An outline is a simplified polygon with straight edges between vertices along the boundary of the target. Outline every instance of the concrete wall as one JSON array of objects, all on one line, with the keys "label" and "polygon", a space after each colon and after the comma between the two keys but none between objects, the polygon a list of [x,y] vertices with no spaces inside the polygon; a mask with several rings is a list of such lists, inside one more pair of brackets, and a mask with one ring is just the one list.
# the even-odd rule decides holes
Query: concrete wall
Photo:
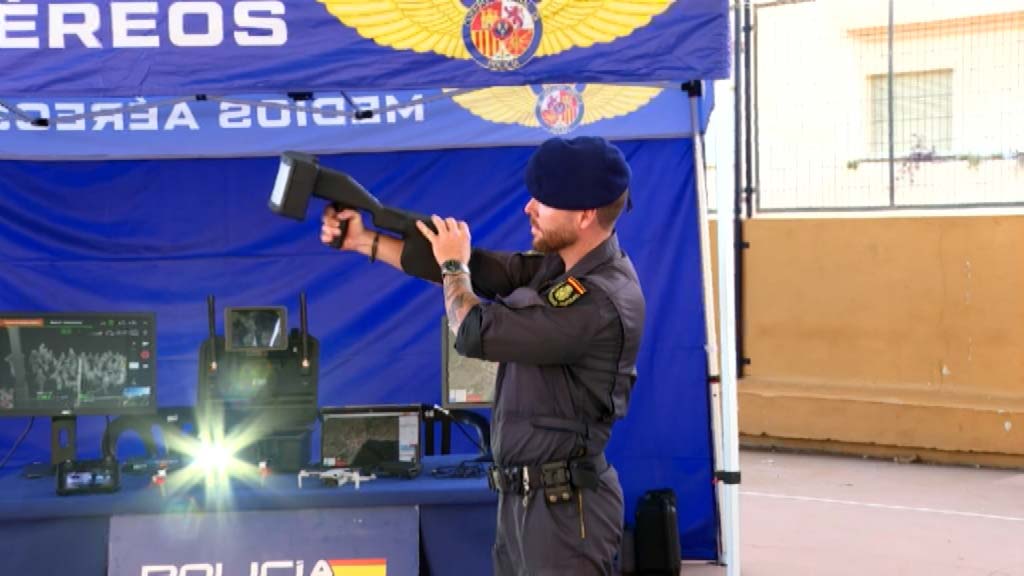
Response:
[{"label": "concrete wall", "polygon": [[745,263],[745,320],[746,354],[753,360],[739,386],[741,431],[747,444],[772,444],[934,460],[1024,467],[1024,249],[1024,217],[1020,216],[885,219],[754,219],[745,224],[750,245]]}]

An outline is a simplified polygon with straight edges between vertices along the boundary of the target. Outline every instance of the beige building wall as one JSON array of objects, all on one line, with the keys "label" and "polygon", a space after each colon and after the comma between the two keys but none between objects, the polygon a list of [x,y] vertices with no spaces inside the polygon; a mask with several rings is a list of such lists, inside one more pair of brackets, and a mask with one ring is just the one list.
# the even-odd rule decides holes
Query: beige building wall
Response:
[{"label": "beige building wall", "polygon": [[754,220],[745,224],[751,247],[746,254],[744,328],[747,354],[752,360],[740,385],[740,425],[746,442],[793,445],[971,463],[1024,466],[1024,253],[1019,249],[1024,236],[1024,216],[890,219],[850,219]]},{"label": "beige building wall", "polygon": [[[894,70],[897,75],[949,71],[950,119],[949,144],[922,162],[897,152],[895,189],[890,199],[888,158],[874,146],[871,77],[888,73],[888,0],[819,0],[811,2],[768,2],[756,9],[756,93],[759,214],[744,223],[750,249],[745,252],[743,328],[746,354],[752,360],[739,384],[740,428],[744,445],[774,445],[911,459],[1024,468],[1024,215],[1024,32],[1024,0],[949,1],[945,0],[895,0]],[[733,93],[721,85],[709,135],[709,182],[712,189],[731,188],[731,133]],[[960,210],[972,206],[996,207],[988,215]]]},{"label": "beige building wall", "polygon": [[[888,1],[831,0],[758,8],[756,25],[758,132],[760,206],[762,210],[875,207],[890,206],[888,151],[873,147],[873,122],[879,110],[872,100],[871,77],[884,77],[888,70]],[[1024,202],[1024,108],[1020,104],[1024,81],[1024,1],[953,2],[938,0],[898,0],[895,5],[894,72],[898,75],[936,73],[949,74],[951,107],[951,143],[939,146],[934,158],[924,161],[907,160],[907,153],[897,150],[895,206],[917,206]],[[922,130],[923,148],[931,148],[940,119]]]}]

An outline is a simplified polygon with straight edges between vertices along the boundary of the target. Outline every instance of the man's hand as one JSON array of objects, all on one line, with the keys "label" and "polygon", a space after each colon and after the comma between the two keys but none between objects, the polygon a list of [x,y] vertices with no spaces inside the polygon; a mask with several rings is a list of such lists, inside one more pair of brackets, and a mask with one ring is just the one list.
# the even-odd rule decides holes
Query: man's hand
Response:
[{"label": "man's hand", "polygon": [[364,226],[362,216],[356,211],[345,209],[338,213],[332,205],[328,204],[322,214],[322,226],[320,236],[321,242],[328,245],[340,235],[340,222],[347,221],[348,225],[347,232],[339,249],[353,251],[364,253],[368,253],[372,240],[372,235]]},{"label": "man's hand", "polygon": [[[416,220],[416,225],[425,238],[431,243],[434,255],[439,265],[449,260],[456,260],[468,265],[471,254],[471,238],[468,226],[465,221],[457,221],[453,218],[443,219],[434,214],[431,219],[438,232],[434,233],[423,221]],[[468,274],[443,274],[443,285],[446,311],[450,330],[457,336],[461,324],[473,307],[479,304],[480,300],[474,295]]]},{"label": "man's hand", "polygon": [[439,232],[435,233],[421,221],[416,222],[417,227],[427,240],[431,243],[434,255],[439,265],[448,260],[456,260],[468,264],[471,256],[471,236],[467,223],[450,218],[443,219],[436,215],[432,215],[432,221]]}]

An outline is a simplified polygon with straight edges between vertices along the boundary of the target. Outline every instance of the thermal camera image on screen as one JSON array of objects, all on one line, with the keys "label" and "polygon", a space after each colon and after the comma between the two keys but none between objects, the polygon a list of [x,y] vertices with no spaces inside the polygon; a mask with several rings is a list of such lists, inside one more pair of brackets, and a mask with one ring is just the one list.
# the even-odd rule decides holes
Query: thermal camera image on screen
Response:
[{"label": "thermal camera image on screen", "polygon": [[153,404],[153,365],[150,322],[144,319],[101,320],[96,317],[68,317],[59,318],[0,318],[0,405],[0,409],[47,413],[86,408],[95,411],[116,411],[127,408],[145,408]]},{"label": "thermal camera image on screen", "polygon": [[32,347],[29,356],[29,373],[34,389],[41,392],[51,392],[74,391],[77,396],[90,395],[101,397],[120,396],[120,392],[127,380],[127,359],[125,355],[107,350],[93,352],[77,351],[72,344],[63,350],[51,350],[44,342]]},{"label": "thermal camera image on screen", "polygon": [[229,348],[234,349],[279,349],[286,346],[286,327],[283,322],[282,313],[277,309],[270,308],[266,309],[233,309],[228,311],[228,317],[230,324],[230,337]]},{"label": "thermal camera image on screen", "polygon": [[396,416],[378,415],[337,415],[325,419],[323,429],[322,455],[325,465],[337,467],[361,467],[370,466],[383,462],[393,462],[399,460],[399,420]]}]

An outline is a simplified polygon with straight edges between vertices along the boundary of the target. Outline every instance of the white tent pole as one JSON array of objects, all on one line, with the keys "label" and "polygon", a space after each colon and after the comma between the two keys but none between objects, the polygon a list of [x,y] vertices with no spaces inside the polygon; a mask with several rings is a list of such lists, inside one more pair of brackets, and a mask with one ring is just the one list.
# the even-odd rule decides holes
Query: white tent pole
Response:
[{"label": "white tent pole", "polygon": [[[701,125],[699,111],[699,89],[690,90],[690,110],[693,133],[694,160],[700,221],[704,283],[705,327],[708,337],[708,361],[712,398],[712,428],[715,450],[716,477],[721,472],[721,481],[716,483],[719,508],[722,553],[720,559],[726,566],[728,576],[740,576],[738,487],[739,466],[736,379],[735,314],[735,284],[734,223],[731,217],[736,202],[732,190],[722,187],[718,190],[717,210],[718,216],[718,296],[720,319],[720,345],[716,351],[715,343],[714,302],[712,297],[710,245]],[[715,375],[719,375],[720,385],[714,383]],[[722,393],[718,399],[719,385]]]},{"label": "white tent pole", "polygon": [[705,311],[706,351],[708,358],[708,375],[713,381],[720,375],[715,319],[714,296],[709,224],[709,214],[707,206],[707,198],[706,177],[703,150],[703,136],[700,131],[699,94],[691,93],[689,100],[692,126],[693,126],[693,155],[699,216],[704,302]]},{"label": "white tent pole", "polygon": [[721,513],[723,529],[724,560],[727,576],[737,576],[741,574],[739,494],[740,471],[739,466],[739,449],[736,334],[736,247],[735,224],[736,203],[742,184],[744,157],[741,145],[744,125],[742,121],[743,107],[741,48],[741,41],[745,15],[738,0],[733,3],[734,93],[735,115],[734,133],[735,141],[735,190],[720,186],[717,191],[718,305],[719,303],[722,407],[722,436],[724,455],[717,472],[719,490],[723,493]]},{"label": "white tent pole", "polygon": [[[705,166],[699,106],[701,91],[701,83],[688,83],[683,86],[689,93],[691,128],[693,136],[693,156],[698,210],[701,254],[706,345],[711,423],[713,446],[713,462],[716,469],[723,461],[722,425],[721,412],[720,374],[715,317],[714,288],[713,279]],[[723,561],[722,542],[724,538],[724,531],[721,514],[724,505],[721,484],[716,483],[716,497],[719,514],[719,541],[718,560]]]},{"label": "white tent pole", "polygon": [[735,257],[734,211],[736,198],[733,191],[725,187],[719,187],[717,197],[718,296],[720,319],[720,338],[723,439],[724,455],[720,468],[719,487],[724,493],[722,511],[726,570],[727,576],[740,576],[739,501],[739,450],[737,378],[736,331]]}]

